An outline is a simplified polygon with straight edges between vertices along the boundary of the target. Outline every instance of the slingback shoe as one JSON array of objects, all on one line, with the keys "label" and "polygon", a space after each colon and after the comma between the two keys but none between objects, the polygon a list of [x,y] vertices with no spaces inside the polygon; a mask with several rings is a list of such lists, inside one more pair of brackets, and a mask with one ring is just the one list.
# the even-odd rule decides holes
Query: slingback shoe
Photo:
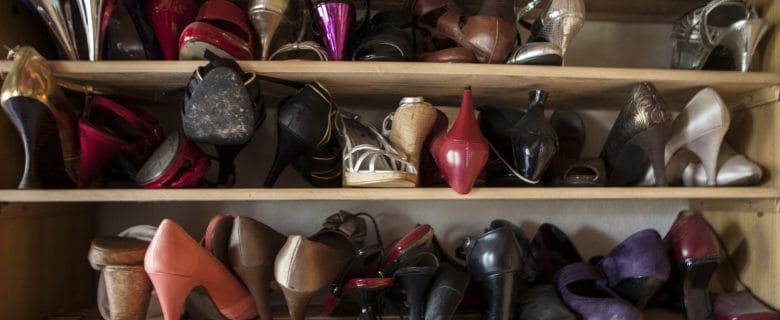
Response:
[{"label": "slingback shoe", "polygon": [[749,65],[758,44],[768,29],[767,21],[759,17],[754,7],[741,0],[712,0],[708,4],[693,10],[676,22],[672,30],[673,52],[671,67],[677,69],[711,69],[734,70],[745,72],[749,70]]},{"label": "slingback shoe", "polygon": [[270,301],[271,295],[271,284],[274,280],[274,261],[277,254],[286,241],[286,237],[272,228],[249,217],[235,217],[229,243],[229,250],[230,264],[233,270],[246,286],[251,293],[261,319],[272,319],[271,305]]},{"label": "slingback shoe", "polygon": [[359,187],[414,187],[418,182],[417,168],[409,161],[408,157],[400,152],[384,138],[380,132],[369,123],[362,120],[359,115],[346,112],[342,110],[337,116],[336,125],[339,140],[344,149],[342,153],[344,172],[344,186]]},{"label": "slingback shoe", "polygon": [[198,286],[205,288],[214,304],[223,316],[230,319],[250,319],[258,315],[250,294],[220,261],[203,248],[172,220],[164,219],[161,223],[147,250],[144,261],[144,267],[149,276],[161,302],[165,320],[179,319],[184,307],[184,303],[189,293]]},{"label": "slingback shoe", "polygon": [[259,40],[262,60],[271,60],[271,53],[276,51],[275,45],[280,41],[286,43],[294,40],[292,32],[298,24],[306,24],[307,22],[301,21],[297,21],[298,1],[292,0],[251,0],[248,6],[248,12],[252,23]]},{"label": "slingback shoe", "polygon": [[430,150],[438,167],[450,186],[458,193],[466,194],[470,191],[479,175],[487,162],[489,154],[489,144],[481,132],[475,116],[471,98],[471,87],[465,87],[463,99],[458,116],[449,132],[437,134],[431,144]]},{"label": "slingback shoe", "polygon": [[401,153],[406,156],[409,162],[417,168],[419,168],[421,154],[424,142],[428,137],[433,127],[437,117],[437,110],[429,103],[424,101],[423,97],[405,97],[400,101],[399,106],[395,111],[385,118],[383,125],[383,134],[386,135],[385,132],[390,122],[389,142]]},{"label": "slingback shoe", "polygon": [[448,320],[452,318],[461,302],[469,282],[469,278],[467,273],[456,269],[449,264],[443,263],[439,268],[436,276],[429,290],[425,307],[425,320]]},{"label": "slingback shoe", "polygon": [[194,0],[147,0],[145,3],[146,16],[150,21],[153,28],[163,55],[166,60],[179,60],[179,55],[178,45],[181,34],[185,27],[195,20],[198,13],[198,6]]},{"label": "slingback shoe", "polygon": [[459,249],[465,253],[468,271],[472,279],[481,283],[484,299],[488,304],[484,309],[482,318],[491,320],[500,319],[510,319],[515,309],[515,293],[519,285],[521,273],[524,268],[523,253],[514,233],[508,225],[491,225],[491,229],[481,235],[474,238],[468,238]]},{"label": "slingback shoe", "polygon": [[119,155],[125,157],[131,164],[135,172],[144,163],[159,144],[164,136],[163,131],[154,117],[139,109],[132,109],[124,107],[105,97],[95,95],[90,102],[89,114],[85,113],[83,117],[79,119],[80,146],[81,154],[79,187],[88,187],[104,167],[108,161]]},{"label": "slingback shoe", "polygon": [[78,48],[76,42],[76,37],[71,18],[69,1],[63,0],[29,0],[29,2],[39,14],[49,28],[49,31],[55,39],[61,54],[64,54],[63,58],[70,60],[79,60]]},{"label": "slingback shoe", "polygon": [[512,151],[513,151],[515,166],[521,175],[533,183],[538,183],[548,167],[558,149],[558,138],[554,130],[544,116],[544,107],[548,94],[542,90],[534,90],[529,93],[530,106],[528,110],[523,117],[510,130]]},{"label": "slingback shoe", "polygon": [[311,299],[316,293],[329,284],[335,282],[349,263],[350,256],[328,245],[315,241],[306,239],[298,235],[291,235],[279,251],[275,261],[275,277],[284,295],[290,314],[291,319],[298,320],[305,319],[306,309]]},{"label": "slingback shoe", "polygon": [[321,33],[321,40],[329,54],[330,58],[335,61],[339,61],[350,58],[346,56],[349,38],[352,31],[353,18],[355,11],[353,4],[349,1],[324,0],[314,5],[315,19]]},{"label": "slingback shoe", "polygon": [[609,185],[626,185],[634,183],[640,179],[643,172],[641,164],[643,159],[647,158],[652,166],[656,179],[656,185],[661,186],[667,185],[663,152],[670,133],[671,120],[665,104],[652,83],[642,82],[633,88],[631,95],[619,114],[609,133],[601,153],[607,165]]},{"label": "slingback shoe", "polygon": [[38,138],[45,136],[45,128],[52,118],[56,124],[61,152],[60,158],[64,163],[64,170],[73,182],[77,182],[79,178],[79,150],[77,124],[77,117],[82,113],[80,109],[70,104],[57,84],[53,74],[46,61],[33,47],[16,47],[8,54],[14,60],[10,71],[3,82],[2,91],[0,95],[0,103],[22,139],[25,155],[25,165],[23,174],[18,188],[23,189],[41,187],[41,176],[39,170],[48,172],[58,170],[50,167],[39,167],[39,159],[38,154],[39,144],[44,140]]},{"label": "slingback shoe", "polygon": [[679,113],[672,124],[672,136],[666,145],[665,158],[665,163],[668,163],[678,150],[687,149],[696,155],[705,169],[707,176],[707,185],[716,186],[718,156],[721,145],[730,124],[730,113],[727,106],[720,96],[712,88],[705,88],[698,92]]},{"label": "slingback shoe", "polygon": [[[88,55],[90,61],[96,61],[101,59],[101,54],[102,50],[104,33],[102,31],[104,30],[103,26],[104,10],[107,6],[111,6],[110,1],[102,0],[77,0],[76,2],[81,16],[84,30],[87,39]],[[110,16],[110,11],[105,13],[105,17]]]},{"label": "slingback shoe", "polygon": [[208,0],[200,8],[196,19],[185,28],[180,35],[178,43],[180,60],[207,60],[206,52],[210,52],[222,58],[241,60],[252,60],[253,45],[251,28],[243,8],[228,0]]},{"label": "slingback shoe", "polygon": [[647,229],[634,233],[613,249],[596,264],[607,280],[608,286],[613,289],[622,297],[635,305],[640,309],[644,309],[647,303],[668,279],[670,272],[670,263],[660,235],[654,229]]},{"label": "slingback shoe", "polygon": [[665,289],[671,291],[672,301],[681,303],[684,308],[686,319],[708,319],[712,317],[712,307],[708,290],[710,280],[720,261],[720,248],[717,238],[709,224],[699,212],[693,211],[681,211],[663,240],[673,265],[670,278]]},{"label": "slingback shoe", "polygon": [[463,41],[461,45],[472,50],[480,63],[504,63],[514,47],[516,42],[517,34],[514,23],[514,2],[506,0],[491,0],[482,2],[479,12],[475,15],[467,18],[463,28]]},{"label": "slingback shoe", "polygon": [[337,109],[333,103],[329,92],[320,83],[312,82],[303,87],[291,97],[281,102],[278,109],[277,128],[278,141],[274,160],[264,183],[264,187],[272,187],[286,166],[302,155],[311,155],[329,144],[332,137],[334,117]]},{"label": "slingback shoe", "polygon": [[104,279],[110,319],[129,320],[138,320],[145,319],[151,293],[151,283],[143,267],[144,256],[149,242],[125,237],[99,237],[92,241],[88,255],[88,259],[93,267],[102,270],[102,275]]}]

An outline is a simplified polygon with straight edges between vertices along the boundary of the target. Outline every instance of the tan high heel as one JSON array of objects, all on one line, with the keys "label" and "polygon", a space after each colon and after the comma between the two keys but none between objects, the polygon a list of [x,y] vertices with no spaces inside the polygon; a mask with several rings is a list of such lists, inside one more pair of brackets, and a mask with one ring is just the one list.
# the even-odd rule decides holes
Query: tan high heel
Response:
[{"label": "tan high heel", "polygon": [[312,297],[330,283],[336,282],[348,264],[350,257],[345,255],[345,253],[320,242],[309,240],[299,235],[293,235],[288,237],[286,242],[277,255],[275,263],[275,276],[283,293],[289,309],[291,320],[303,320],[306,315],[306,309]]},{"label": "tan high heel", "polygon": [[145,319],[151,292],[151,283],[143,267],[144,255],[149,242],[132,238],[118,237],[101,237],[93,240],[88,256],[90,263],[97,269],[102,269],[105,282],[111,320],[138,320]]},{"label": "tan high heel", "polygon": [[424,101],[422,97],[403,97],[400,102],[397,110],[386,117],[383,124],[383,130],[387,129],[389,122],[390,126],[389,140],[394,147],[407,156],[408,161],[413,164],[415,168],[419,168],[420,156],[424,143],[432,129],[437,117],[436,109],[429,103]]}]

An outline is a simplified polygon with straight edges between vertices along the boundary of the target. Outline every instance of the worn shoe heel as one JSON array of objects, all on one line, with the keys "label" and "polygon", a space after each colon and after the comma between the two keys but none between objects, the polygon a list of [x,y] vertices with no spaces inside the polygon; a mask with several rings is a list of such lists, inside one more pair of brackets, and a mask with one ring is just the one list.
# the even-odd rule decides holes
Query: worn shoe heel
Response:
[{"label": "worn shoe heel", "polygon": [[142,265],[132,266],[106,266],[103,270],[103,275],[105,279],[106,289],[111,315],[111,319],[141,320],[145,318],[150,299],[151,289],[151,283]]},{"label": "worn shoe heel", "polygon": [[271,307],[269,304],[271,293],[271,287],[270,285],[273,280],[273,265],[268,266],[248,267],[234,267],[233,270],[241,280],[255,299],[255,303],[260,319],[272,319],[272,314]]},{"label": "worn shoe heel", "polygon": [[641,277],[643,278],[634,278],[621,281],[614,289],[620,296],[636,305],[640,310],[645,308],[648,302],[663,285],[664,281],[654,278]]},{"label": "worn shoe heel", "polygon": [[513,314],[514,299],[515,295],[511,293],[518,291],[516,287],[519,272],[507,272],[503,273],[489,275],[481,280],[484,297],[484,301],[491,301],[483,314],[483,319],[502,319],[503,316]]},{"label": "worn shoe heel", "polygon": [[280,286],[285,298],[290,315],[290,319],[295,320],[302,320],[306,318],[306,310],[310,301],[317,291],[311,292],[300,292],[296,291]]},{"label": "worn shoe heel", "polygon": [[683,299],[686,315],[686,319],[710,319],[712,315],[712,307],[708,289],[710,280],[719,263],[718,257],[708,257],[687,263],[681,266],[682,270],[683,279],[682,283],[683,287]]}]

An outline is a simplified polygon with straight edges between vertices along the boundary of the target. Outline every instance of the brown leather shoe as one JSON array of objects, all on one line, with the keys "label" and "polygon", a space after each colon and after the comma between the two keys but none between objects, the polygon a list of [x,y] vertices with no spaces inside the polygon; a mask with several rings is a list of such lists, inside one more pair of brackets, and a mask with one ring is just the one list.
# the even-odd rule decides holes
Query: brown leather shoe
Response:
[{"label": "brown leather shoe", "polygon": [[462,63],[476,63],[477,61],[472,50],[467,48],[459,47],[453,47],[429,53],[423,56],[423,61],[428,62]]},{"label": "brown leather shoe", "polygon": [[261,319],[273,319],[270,304],[271,284],[274,274],[274,262],[277,254],[286,241],[285,236],[268,226],[251,218],[239,216],[234,219],[228,247],[230,264],[233,270],[247,287],[253,298]]},{"label": "brown leather shoe", "polygon": [[448,38],[453,40],[458,43],[462,43],[463,37],[462,27],[464,20],[462,11],[455,3],[450,0],[416,0],[412,6],[412,11],[418,25],[428,31],[435,36]]},{"label": "brown leather shoe", "polygon": [[466,23],[463,27],[463,40],[461,45],[472,50],[480,63],[504,63],[514,47],[517,39],[517,32],[513,21],[514,11],[513,2],[506,0],[488,0],[483,3],[478,14],[467,19]]}]

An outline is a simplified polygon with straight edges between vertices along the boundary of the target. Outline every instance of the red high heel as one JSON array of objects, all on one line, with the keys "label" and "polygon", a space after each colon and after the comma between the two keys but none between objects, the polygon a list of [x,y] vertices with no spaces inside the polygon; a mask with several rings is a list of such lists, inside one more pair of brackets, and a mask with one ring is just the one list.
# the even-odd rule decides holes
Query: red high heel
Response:
[{"label": "red high heel", "polygon": [[88,115],[86,111],[83,117],[79,119],[80,146],[81,157],[79,187],[88,187],[107,162],[119,154],[126,156],[135,166],[140,167],[161,141],[163,136],[163,130],[155,118],[142,110],[126,108],[105,97],[97,96],[92,98]]},{"label": "red high heel", "polygon": [[200,60],[205,59],[205,52],[210,51],[222,58],[241,60],[252,60],[252,34],[246,14],[242,8],[227,0],[209,0],[203,4],[198,13],[196,20],[188,25],[182,32],[178,42],[179,50],[179,60]]},{"label": "red high heel", "polygon": [[161,49],[166,60],[178,60],[179,56],[178,47],[179,39],[183,29],[189,24],[194,21],[198,12],[197,4],[192,0],[146,0],[146,16],[150,21],[158,40]]},{"label": "red high heel", "polygon": [[165,139],[144,164],[137,174],[135,178],[136,183],[146,188],[178,188],[191,187],[200,183],[210,164],[211,158],[203,153],[194,143],[189,140],[180,132],[174,132]]},{"label": "red high heel", "polygon": [[471,96],[471,87],[467,86],[464,91],[461,109],[450,131],[446,133],[440,132],[434,139],[431,145],[431,153],[442,174],[452,188],[457,192],[463,194],[469,193],[488,160],[489,150],[488,142],[482,134],[475,116]]},{"label": "red high heel", "polygon": [[171,220],[165,218],[159,226],[156,233],[149,246],[144,259],[144,267],[150,278],[159,298],[165,320],[179,319],[182,313],[187,296],[196,286],[203,286],[208,293],[219,312],[228,319],[250,319],[258,315],[251,295],[223,264],[191,238],[181,227]]}]

